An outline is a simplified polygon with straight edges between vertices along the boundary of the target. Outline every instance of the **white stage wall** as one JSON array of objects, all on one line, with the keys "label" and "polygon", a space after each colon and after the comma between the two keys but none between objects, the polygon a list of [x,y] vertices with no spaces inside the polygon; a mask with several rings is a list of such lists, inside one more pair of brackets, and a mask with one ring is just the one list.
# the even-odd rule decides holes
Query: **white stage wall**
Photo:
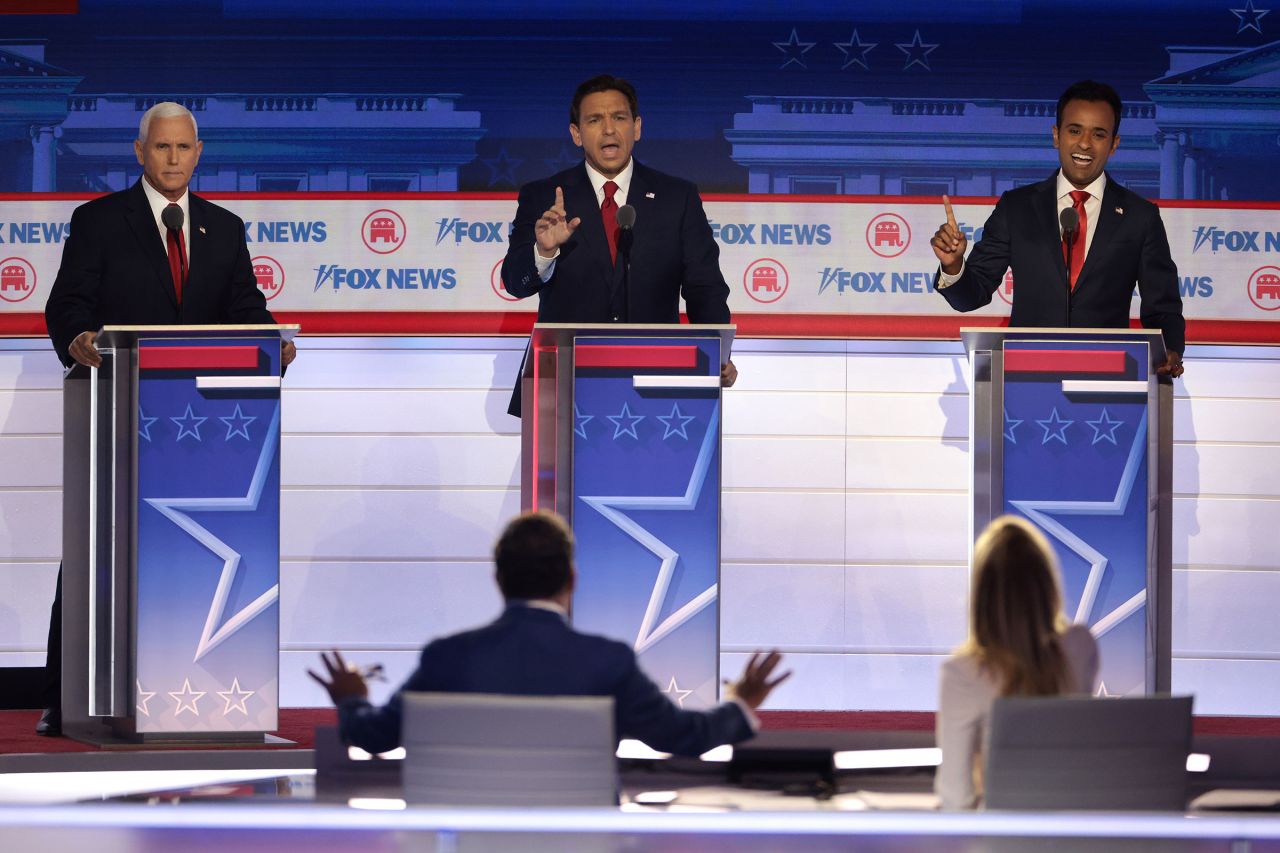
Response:
[{"label": "white stage wall", "polygon": [[[948,650],[964,638],[966,587],[967,384],[963,348],[956,342],[796,341],[738,340],[739,385],[726,393],[723,516],[722,656],[725,675],[736,674],[750,649],[777,646],[797,674],[778,690],[768,707],[796,709],[934,709],[937,667]],[[359,662],[383,662],[390,679],[374,691],[382,697],[407,673],[426,639],[488,620],[500,607],[488,560],[488,546],[504,519],[518,510],[518,422],[504,413],[524,341],[516,338],[304,338],[284,384],[281,705],[319,705],[326,699],[305,674],[320,649],[339,647]],[[1280,484],[1280,348],[1190,346],[1175,402],[1174,691],[1195,693],[1197,713],[1272,715],[1280,705]],[[61,370],[44,338],[0,339],[0,666],[41,664],[60,545]]]}]

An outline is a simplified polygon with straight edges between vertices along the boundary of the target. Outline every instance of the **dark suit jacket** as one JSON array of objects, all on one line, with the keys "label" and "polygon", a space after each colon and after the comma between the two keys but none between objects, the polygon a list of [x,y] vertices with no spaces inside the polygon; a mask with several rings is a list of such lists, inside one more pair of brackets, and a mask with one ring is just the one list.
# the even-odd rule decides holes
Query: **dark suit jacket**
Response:
[{"label": "dark suit jacket", "polygon": [[256,283],[245,238],[243,221],[232,213],[193,194],[189,196],[191,263],[180,306],[177,302],[165,247],[140,180],[131,188],[90,201],[75,209],[58,273],[45,308],[46,323],[58,357],[69,367],[68,346],[78,334],[110,325],[225,324],[229,323],[270,324],[275,322]]},{"label": "dark suit jacket", "polygon": [[387,705],[376,709],[365,699],[349,698],[339,705],[339,727],[344,740],[371,752],[383,752],[401,745],[402,691],[480,693],[537,696],[611,696],[614,700],[616,737],[639,739],[656,750],[694,756],[721,744],[738,742],[753,735],[742,709],[730,701],[706,711],[680,710],[639,668],[635,654],[627,644],[574,631],[558,613],[517,604],[509,605],[501,616],[489,625],[433,641],[424,650],[418,667]]},{"label": "dark suit jacket", "polygon": [[[519,298],[539,294],[538,322],[571,323],[606,323],[628,319],[623,282],[624,273],[621,255],[612,263],[595,193],[584,164],[522,187],[501,277],[508,293]],[[630,323],[678,323],[682,295],[691,323],[722,324],[730,322],[729,289],[719,267],[719,251],[694,184],[656,171],[636,162],[626,200],[636,211],[630,270]],[[556,186],[563,189],[566,215],[583,220],[571,238],[562,246],[551,279],[544,284],[537,274],[534,255],[536,221],[553,205]],[[519,380],[510,413],[519,417]]]},{"label": "dark suit jacket", "polygon": [[1055,175],[1048,180],[1004,192],[986,223],[982,237],[969,254],[962,277],[951,286],[939,291],[956,310],[971,311],[989,304],[1007,269],[1013,268],[1014,292],[1011,325],[1017,327],[1061,327],[1128,328],[1131,296],[1136,283],[1140,297],[1140,319],[1144,328],[1161,329],[1166,347],[1182,353],[1185,345],[1185,327],[1177,273],[1158,208],[1108,177],[1093,238],[1075,289],[1070,292],[1069,322],[1065,263],[1059,233]]}]

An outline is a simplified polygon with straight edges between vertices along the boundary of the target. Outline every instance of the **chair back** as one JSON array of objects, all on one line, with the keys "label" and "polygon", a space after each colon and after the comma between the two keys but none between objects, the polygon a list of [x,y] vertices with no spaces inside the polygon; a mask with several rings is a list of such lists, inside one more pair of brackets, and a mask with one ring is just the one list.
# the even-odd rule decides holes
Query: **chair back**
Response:
[{"label": "chair back", "polygon": [[1185,810],[1188,794],[1186,763],[1191,743],[1192,696],[1097,699],[1085,697],[1001,697],[994,702],[985,754],[985,804],[988,809]]},{"label": "chair back", "polygon": [[404,795],[407,802],[455,805],[561,806],[616,805],[618,801],[612,697],[551,697],[407,692],[403,696],[403,741],[406,751],[403,772]]}]

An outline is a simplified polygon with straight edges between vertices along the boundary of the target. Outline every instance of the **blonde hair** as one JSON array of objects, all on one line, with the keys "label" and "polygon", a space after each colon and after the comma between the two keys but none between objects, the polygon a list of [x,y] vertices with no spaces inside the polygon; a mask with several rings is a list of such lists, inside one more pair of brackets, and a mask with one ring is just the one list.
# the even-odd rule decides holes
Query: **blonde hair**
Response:
[{"label": "blonde hair", "polygon": [[1055,556],[1046,538],[1031,524],[1022,518],[1006,515],[995,519],[980,536],[975,545],[970,608],[970,637],[962,652],[974,656],[981,667],[996,678],[1003,695],[1055,695],[1070,689],[1071,672],[1059,639],[1068,624],[1062,610],[1061,586]]}]

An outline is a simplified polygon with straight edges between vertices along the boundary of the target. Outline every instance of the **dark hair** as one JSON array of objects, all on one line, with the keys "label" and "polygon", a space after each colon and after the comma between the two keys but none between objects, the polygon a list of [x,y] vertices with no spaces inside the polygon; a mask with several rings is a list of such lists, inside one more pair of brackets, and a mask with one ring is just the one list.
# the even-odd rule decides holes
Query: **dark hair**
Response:
[{"label": "dark hair", "polygon": [[625,79],[605,74],[596,76],[585,81],[578,86],[574,94],[569,111],[570,123],[575,126],[579,124],[581,103],[585,97],[592,94],[610,91],[618,91],[626,97],[633,118],[639,117],[638,100],[636,91],[633,85]]},{"label": "dark hair", "polygon": [[508,523],[494,547],[497,583],[505,599],[532,599],[552,597],[563,591],[572,579],[574,543],[572,533],[563,519],[553,513],[539,511],[521,514]]},{"label": "dark hair", "polygon": [[1118,135],[1121,118],[1122,106],[1121,100],[1114,88],[1107,84],[1091,80],[1082,80],[1073,84],[1066,89],[1058,100],[1056,110],[1056,126],[1061,126],[1063,113],[1066,106],[1071,100],[1080,100],[1094,102],[1106,102],[1112,109],[1114,117],[1113,136]]}]

